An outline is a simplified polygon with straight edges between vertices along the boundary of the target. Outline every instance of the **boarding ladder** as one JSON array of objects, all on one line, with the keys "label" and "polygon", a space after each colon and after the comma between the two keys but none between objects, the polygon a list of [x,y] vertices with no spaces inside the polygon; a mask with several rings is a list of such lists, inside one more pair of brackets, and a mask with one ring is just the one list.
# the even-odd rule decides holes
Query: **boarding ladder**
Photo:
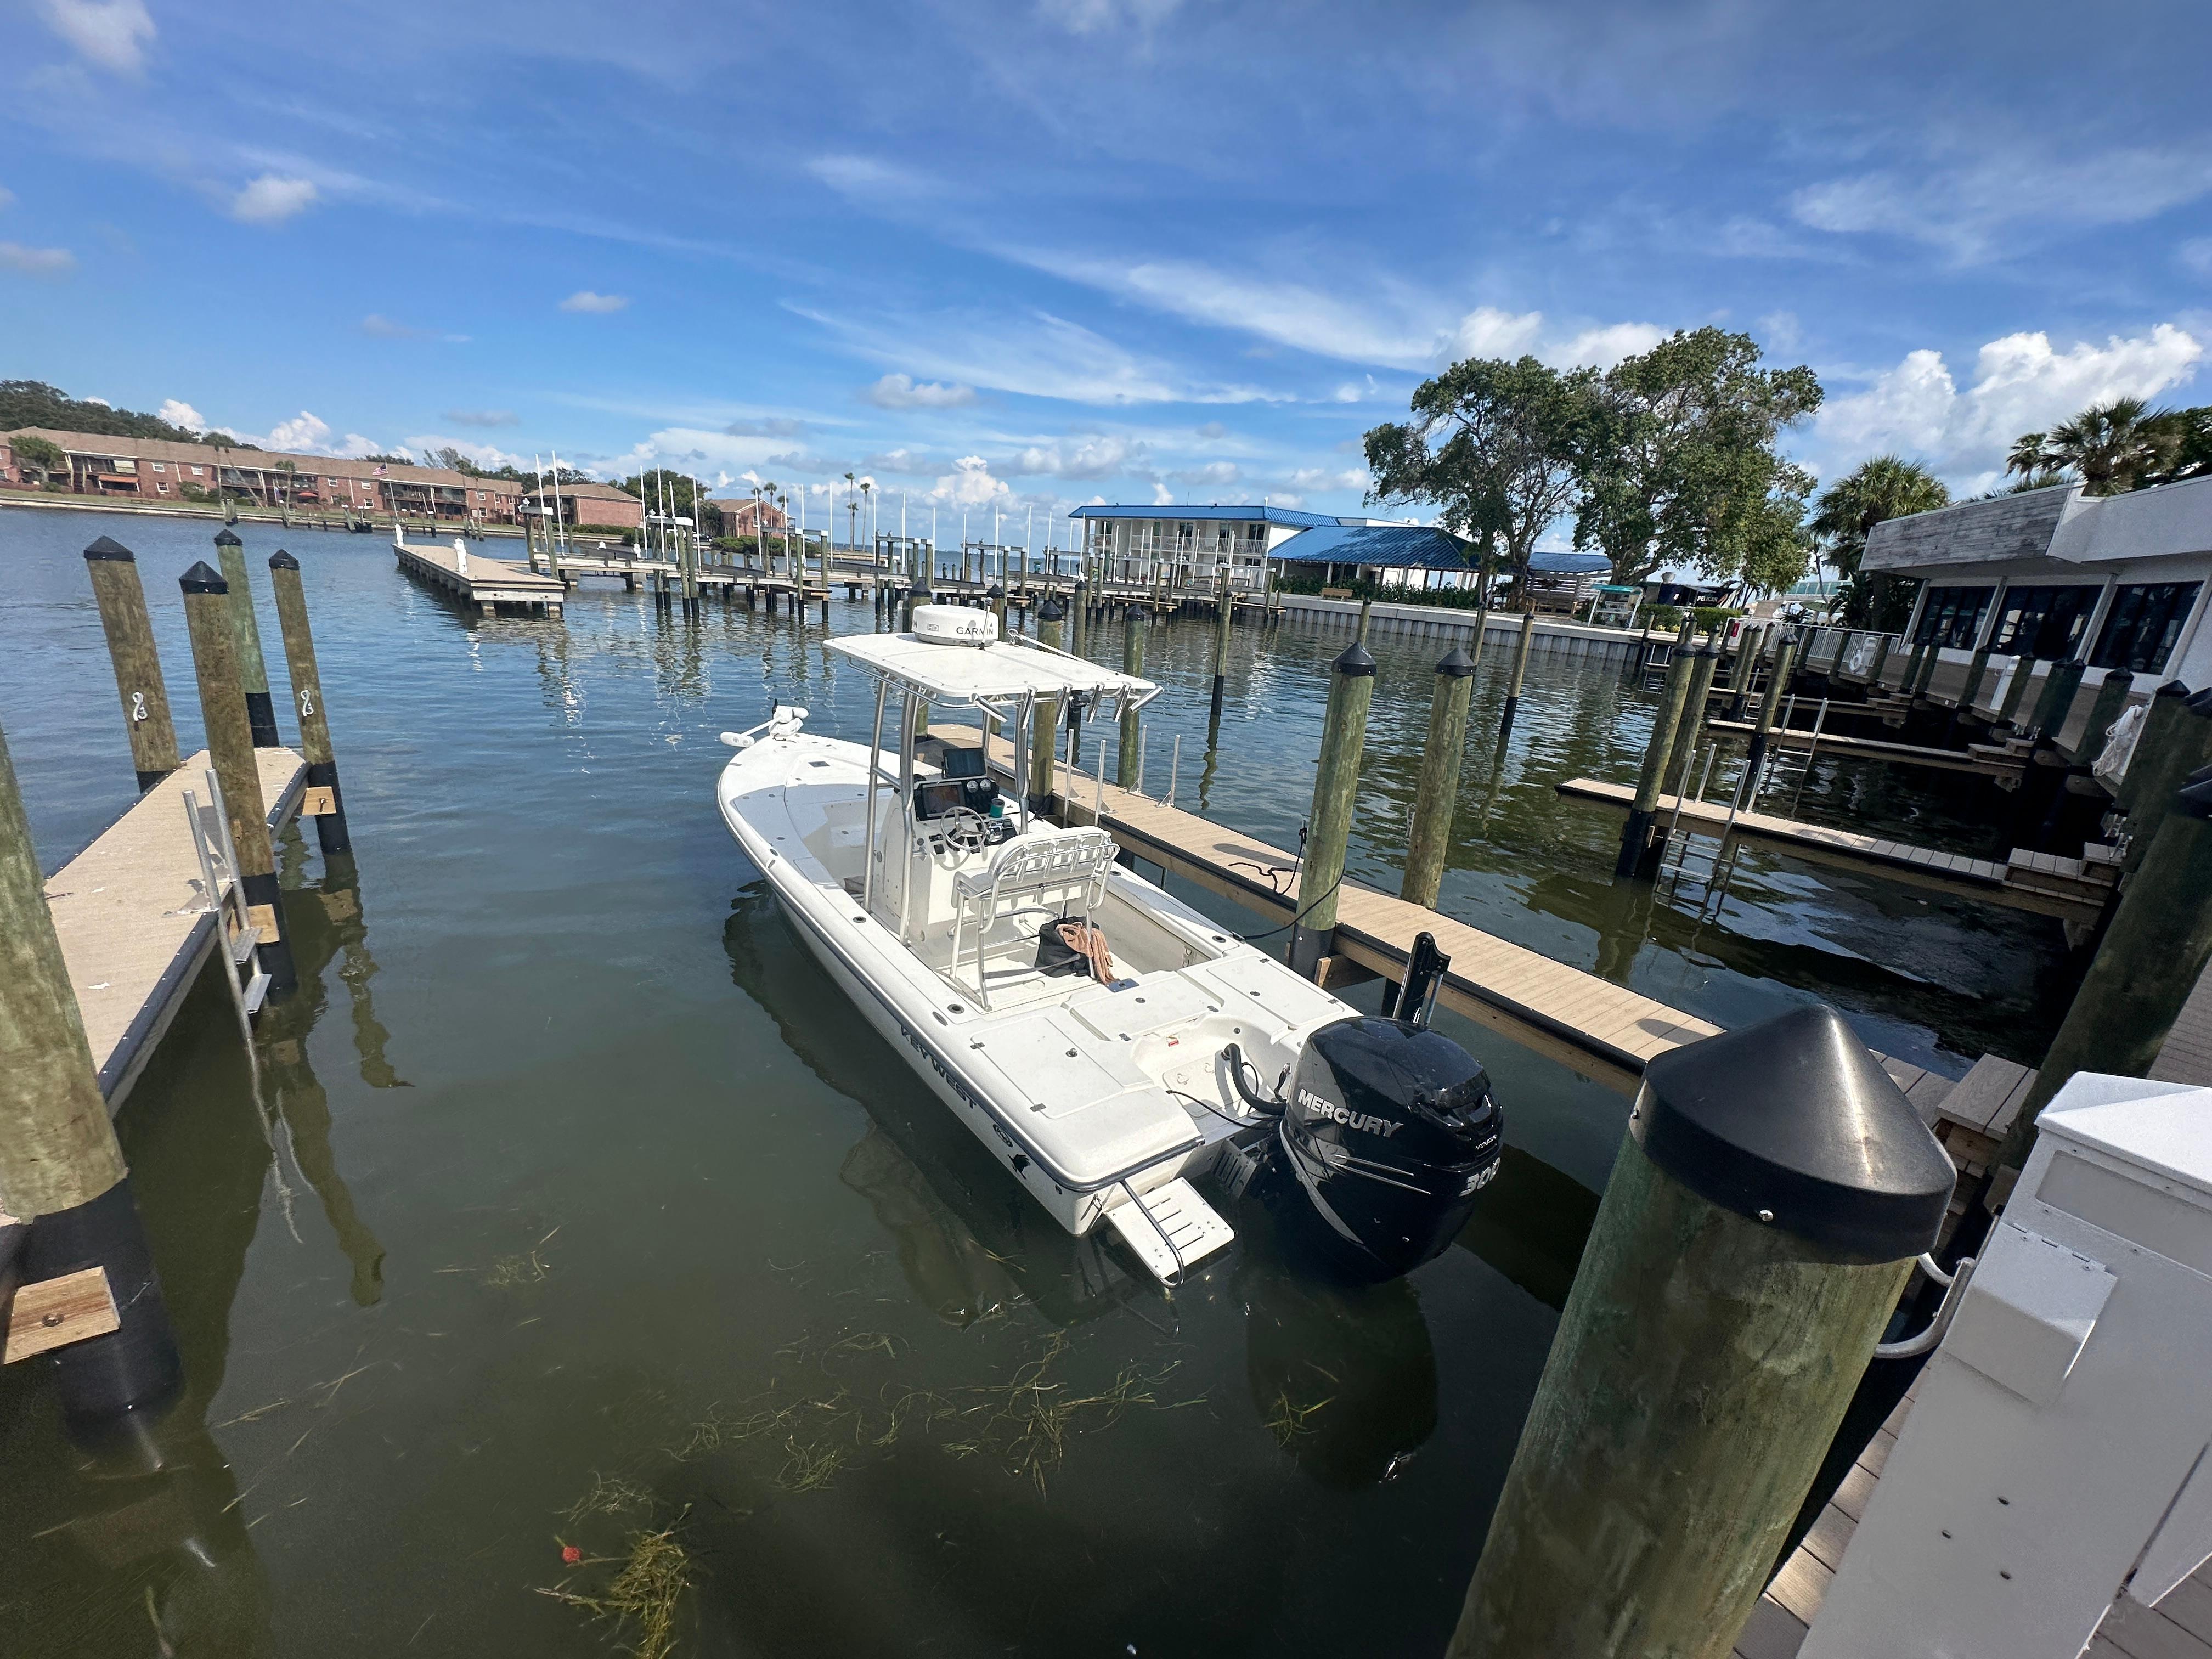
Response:
[{"label": "boarding ladder", "polygon": [[1802,751],[1785,745],[1778,739],[1791,730],[1790,719],[1797,698],[1793,695],[1789,700],[1773,732],[1761,779],[1755,781],[1742,804],[1755,811],[1759,795],[1786,789],[1790,795],[1789,809],[1782,816],[1794,817],[1806,782],[1813,769],[1830,703],[1824,696],[1819,702],[1807,745]]},{"label": "boarding ladder", "polygon": [[184,805],[201,870],[199,910],[215,915],[218,946],[224,958],[226,979],[241,1018],[250,1018],[264,1005],[271,981],[258,961],[259,928],[251,921],[221,789],[214,770],[204,772],[207,799],[204,803],[191,789],[183,791]]},{"label": "boarding ladder", "polygon": [[[1695,825],[1685,830],[1681,823],[1686,794],[1678,793],[1667,826],[1664,854],[1654,882],[1668,903],[1676,902],[1685,877],[1703,889],[1695,908],[1702,918],[1710,902],[1716,911],[1725,899],[1729,883],[1733,875],[1740,846],[1732,829],[1743,803],[1744,787],[1740,786],[1724,824],[1716,832]],[[1704,801],[1721,745],[1717,742],[1705,748],[1700,769],[1695,752],[1685,771],[1681,789],[1688,791],[1691,771],[1698,773],[1695,793],[1686,797],[1692,802]]]}]

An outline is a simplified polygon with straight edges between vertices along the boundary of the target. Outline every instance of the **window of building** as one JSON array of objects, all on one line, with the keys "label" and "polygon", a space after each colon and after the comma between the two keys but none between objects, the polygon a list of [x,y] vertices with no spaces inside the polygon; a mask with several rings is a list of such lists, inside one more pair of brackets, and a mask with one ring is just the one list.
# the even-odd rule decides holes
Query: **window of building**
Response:
[{"label": "window of building", "polygon": [[166,471],[166,465],[157,461],[151,463],[152,471],[156,473],[161,473]]},{"label": "window of building", "polygon": [[2069,659],[2081,639],[2100,590],[2096,586],[2014,587],[2008,590],[1990,648],[1996,653],[2050,660]]},{"label": "window of building", "polygon": [[204,476],[204,468],[199,465],[193,465],[191,470],[193,476],[198,477]]},{"label": "window of building", "polygon": [[2121,586],[2118,587],[2091,661],[2094,667],[2154,673],[2163,671],[2197,599],[2201,585],[2193,581]]},{"label": "window of building", "polygon": [[1912,641],[1916,646],[1932,643],[1940,647],[1971,648],[1995,590],[1993,586],[1932,587],[1928,593]]},{"label": "window of building", "polygon": [[168,487],[167,482],[157,482],[156,486],[157,494],[166,495]]}]

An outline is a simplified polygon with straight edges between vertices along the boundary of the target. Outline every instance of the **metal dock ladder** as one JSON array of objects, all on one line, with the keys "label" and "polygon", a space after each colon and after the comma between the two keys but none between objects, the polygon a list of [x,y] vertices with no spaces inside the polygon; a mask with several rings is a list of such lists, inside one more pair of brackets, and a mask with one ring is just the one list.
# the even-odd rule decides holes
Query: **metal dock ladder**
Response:
[{"label": "metal dock ladder", "polygon": [[241,1018],[250,1018],[264,1005],[271,981],[258,962],[259,930],[250,920],[220,787],[212,769],[204,774],[209,799],[204,803],[189,788],[182,795],[202,872],[200,909],[216,917],[217,941],[226,960],[226,976]]}]

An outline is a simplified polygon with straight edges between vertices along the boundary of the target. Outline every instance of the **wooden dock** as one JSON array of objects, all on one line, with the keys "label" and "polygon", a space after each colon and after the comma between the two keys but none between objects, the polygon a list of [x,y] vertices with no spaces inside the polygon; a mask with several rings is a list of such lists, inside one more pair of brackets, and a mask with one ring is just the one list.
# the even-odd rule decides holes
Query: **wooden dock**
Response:
[{"label": "wooden dock", "polygon": [[[1910,885],[1984,901],[2081,925],[2095,921],[2112,890],[2109,863],[2018,851],[2004,864],[1747,810],[1730,816],[1726,802],[1692,799],[1681,803],[1680,823],[1705,835],[1732,834],[1778,845],[1806,860],[1880,873]],[[1580,777],[1555,785],[1558,793],[1627,810],[1634,799],[1633,787]],[[1674,822],[1675,796],[1661,796],[1656,816],[1660,823]]]},{"label": "wooden dock", "polygon": [[556,617],[562,613],[566,593],[564,583],[512,562],[491,558],[475,551],[461,552],[450,544],[410,544],[396,539],[392,544],[401,570],[414,579],[447,592],[489,617],[499,605],[520,606]]},{"label": "wooden dock", "polygon": [[[45,890],[110,1113],[118,1110],[217,942],[218,917],[213,899],[204,893],[202,866],[182,798],[188,789],[205,805],[212,797],[206,776],[212,760],[203,750],[139,799],[121,818],[46,881]],[[277,747],[254,751],[272,831],[300,811],[306,779],[305,763],[295,752]]]},{"label": "wooden dock", "polygon": [[[1992,745],[1954,750],[1845,735],[1823,730],[1817,736],[1818,752],[1827,757],[1866,759],[1927,769],[1973,773],[1992,778],[2002,784],[2017,784],[2025,770],[2025,755],[2014,756]],[[1776,727],[1771,734],[1769,742],[1777,748],[1802,751],[1815,747],[1815,735],[1808,727]],[[1704,726],[1708,733],[1748,739],[1756,729],[1751,721],[1709,718]]]}]

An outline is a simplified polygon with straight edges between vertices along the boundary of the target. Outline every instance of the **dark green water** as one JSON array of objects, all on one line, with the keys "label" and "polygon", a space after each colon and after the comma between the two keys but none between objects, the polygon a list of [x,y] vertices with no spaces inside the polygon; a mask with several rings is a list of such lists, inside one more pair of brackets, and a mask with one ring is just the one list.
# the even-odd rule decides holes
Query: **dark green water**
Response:
[{"label": "dark green water", "polygon": [[[70,1449],[34,1364],[0,1376],[0,1648],[6,1655],[586,1654],[607,1650],[608,1627],[541,1589],[603,1592],[630,1534],[672,1524],[692,1563],[676,1651],[691,1655],[1427,1653],[1449,1633],[1626,1113],[1620,1097],[1465,1025],[1509,1107],[1509,1165],[1459,1247],[1399,1285],[1346,1292],[1298,1273],[1261,1212],[1238,1210],[1238,1244],[1172,1297],[1044,1220],[848,1008],[787,930],[712,810],[716,731],[754,724],[777,695],[847,732],[865,724],[868,688],[787,619],[714,609],[690,626],[599,583],[556,622],[470,619],[399,577],[380,544],[297,534],[357,848],[357,871],[326,871],[295,832],[283,849],[303,990],[264,1019],[258,1088],[218,986],[196,994],[118,1123],[191,1377],[189,1395],[154,1434],[160,1469]],[[1510,746],[1492,751],[1504,665],[1485,663],[1444,906],[1468,921],[1729,1024],[1825,995],[1879,1048],[1957,1072],[1984,1048],[2036,1059],[2069,984],[2053,924],[1747,852],[1726,893],[1657,905],[1608,881],[1618,817],[1554,795],[1556,778],[1633,776],[1649,707],[1609,670],[1536,660]],[[176,576],[210,550],[210,525],[15,509],[0,515],[0,714],[50,869],[130,803],[132,771],[78,549],[105,531],[138,551],[179,719],[196,726]],[[1181,732],[1180,800],[1288,846],[1310,793],[1322,667],[1343,635],[1240,632],[1218,750],[1204,746],[1211,630],[1198,623],[1152,630],[1153,787]],[[1437,647],[1384,639],[1352,873],[1394,890]],[[1986,851],[1992,800],[1848,765],[1816,773],[1802,810],[1841,821],[1873,811],[1911,838]],[[241,526],[257,574],[283,537]],[[622,1482],[612,1510],[577,1511],[601,1482]],[[865,630],[871,613],[838,601],[833,625]],[[1235,926],[1255,919],[1187,891]]]}]

